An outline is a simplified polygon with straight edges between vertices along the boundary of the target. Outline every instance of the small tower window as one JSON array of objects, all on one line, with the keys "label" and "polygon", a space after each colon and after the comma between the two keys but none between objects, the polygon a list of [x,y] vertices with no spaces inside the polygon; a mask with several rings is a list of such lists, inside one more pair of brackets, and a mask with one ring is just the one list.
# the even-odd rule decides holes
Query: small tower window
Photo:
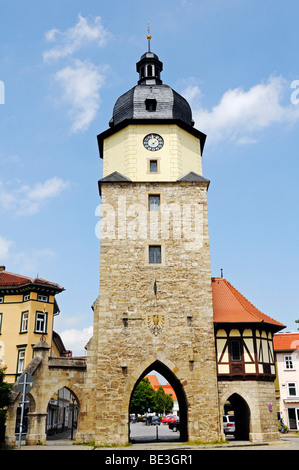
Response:
[{"label": "small tower window", "polygon": [[158,161],[156,160],[150,160],[150,173],[157,173],[158,169]]},{"label": "small tower window", "polygon": [[152,69],[153,69],[152,65],[148,65],[147,68],[147,76],[151,76],[149,77],[153,76]]},{"label": "small tower window", "polygon": [[146,99],[145,102],[146,110],[148,111],[152,111],[150,112],[156,111],[156,107],[157,103],[156,99]]},{"label": "small tower window", "polygon": [[159,210],[160,208],[160,195],[149,195],[148,204],[150,212],[151,211]]},{"label": "small tower window", "polygon": [[161,264],[161,246],[155,245],[151,245],[153,246],[149,246],[149,263],[154,264]]}]

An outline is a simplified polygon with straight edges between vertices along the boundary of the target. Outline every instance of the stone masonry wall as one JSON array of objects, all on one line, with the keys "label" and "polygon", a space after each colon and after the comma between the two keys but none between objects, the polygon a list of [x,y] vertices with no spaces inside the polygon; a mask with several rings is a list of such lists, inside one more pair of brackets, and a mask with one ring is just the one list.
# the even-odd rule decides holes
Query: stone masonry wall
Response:
[{"label": "stone masonry wall", "polygon": [[[94,335],[89,348],[87,380],[97,391],[92,402],[96,443],[113,442],[126,442],[128,438],[128,418],[130,397],[136,382],[150,365],[158,360],[168,368],[179,381],[185,392],[188,412],[188,439],[218,440],[220,433],[213,322],[209,244],[206,197],[206,185],[202,183],[164,183],[106,184],[102,186],[102,219],[100,281],[100,295],[94,307]],[[148,263],[148,244],[162,244],[162,263],[158,265]],[[147,194],[161,194],[161,211],[147,212]],[[161,220],[165,222],[168,208],[175,211],[174,220],[162,227]],[[156,280],[157,295],[154,294],[153,285]],[[84,428],[77,430],[84,436]],[[181,232],[178,222],[180,218]]]}]

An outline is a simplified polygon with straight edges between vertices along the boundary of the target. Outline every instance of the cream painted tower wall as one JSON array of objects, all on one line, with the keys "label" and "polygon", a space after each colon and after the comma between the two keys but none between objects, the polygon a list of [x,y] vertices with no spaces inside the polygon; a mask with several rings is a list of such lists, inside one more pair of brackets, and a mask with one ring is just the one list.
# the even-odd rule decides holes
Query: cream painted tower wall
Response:
[{"label": "cream painted tower wall", "polygon": [[[139,125],[129,125],[111,136],[105,139],[104,144],[103,175],[104,177],[116,171],[131,179],[133,181],[175,181],[192,171],[202,176],[201,151],[199,139],[178,126],[174,124],[165,125],[153,124]],[[145,135],[155,133],[163,136],[164,142],[163,148],[155,152],[149,152],[143,145],[143,139]],[[156,158],[158,162],[158,171],[154,174],[149,172],[149,161]]]}]

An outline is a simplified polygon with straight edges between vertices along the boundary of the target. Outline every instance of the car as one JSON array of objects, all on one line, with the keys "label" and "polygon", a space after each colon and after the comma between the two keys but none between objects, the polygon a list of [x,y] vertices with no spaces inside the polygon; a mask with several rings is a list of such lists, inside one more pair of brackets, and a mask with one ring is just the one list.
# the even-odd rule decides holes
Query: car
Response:
[{"label": "car", "polygon": [[234,434],[235,432],[235,416],[233,415],[223,415],[223,425],[224,433],[227,434]]},{"label": "car", "polygon": [[171,423],[172,423],[179,420],[179,417],[175,415],[174,416],[170,416],[167,422],[168,424]]},{"label": "car", "polygon": [[163,417],[161,422],[165,424],[167,423],[170,416],[165,416]]},{"label": "car", "polygon": [[172,417],[173,419],[173,415],[166,415],[168,416],[164,416],[162,419],[162,423],[168,423],[168,422]]},{"label": "car", "polygon": [[159,417],[157,416],[152,416],[151,418],[150,416],[150,420],[149,424],[152,425],[160,425],[161,422]]},{"label": "car", "polygon": [[180,421],[178,420],[177,420],[170,422],[168,425],[169,429],[170,429],[174,432],[180,431]]}]

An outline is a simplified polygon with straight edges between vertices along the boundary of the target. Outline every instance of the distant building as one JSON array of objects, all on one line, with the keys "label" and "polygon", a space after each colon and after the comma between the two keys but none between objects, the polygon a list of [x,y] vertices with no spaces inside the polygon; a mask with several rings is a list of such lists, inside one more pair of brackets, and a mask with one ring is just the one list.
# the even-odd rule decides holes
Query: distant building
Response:
[{"label": "distant building", "polygon": [[177,398],[175,392],[173,388],[169,383],[161,385],[156,375],[152,374],[153,375],[147,375],[146,377],[149,381],[154,390],[157,391],[159,387],[162,387],[165,393],[171,397],[173,401],[173,411],[172,409],[173,414],[178,415],[179,413],[179,407]]},{"label": "distant building", "polygon": [[42,337],[52,346],[49,354],[55,357],[67,355],[63,344],[60,337],[55,332],[53,335],[53,325],[54,317],[60,313],[59,308],[55,298],[56,295],[65,289],[59,285],[37,277],[33,279],[27,276],[11,273],[6,271],[5,266],[0,266],[0,367],[6,366],[7,368],[5,373],[7,382],[14,383],[19,376],[25,369],[33,357],[34,352],[33,347]]},{"label": "distant building", "polygon": [[279,404],[280,415],[283,419],[286,426],[291,430],[299,430],[299,333],[283,333],[274,335],[274,350],[276,355],[277,373],[276,387]]}]

